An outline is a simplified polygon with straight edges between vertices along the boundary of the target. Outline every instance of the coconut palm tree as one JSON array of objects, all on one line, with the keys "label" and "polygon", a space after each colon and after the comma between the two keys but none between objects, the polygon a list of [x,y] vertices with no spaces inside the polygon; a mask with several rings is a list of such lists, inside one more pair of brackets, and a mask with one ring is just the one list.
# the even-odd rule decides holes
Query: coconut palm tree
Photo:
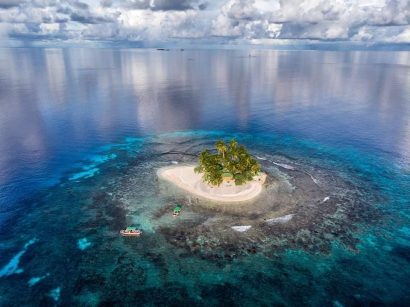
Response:
[{"label": "coconut palm tree", "polygon": [[219,154],[213,154],[206,150],[200,154],[199,160],[199,164],[194,170],[198,173],[203,173],[203,179],[207,182],[211,184],[219,186],[223,180],[222,176],[223,172],[223,166],[221,163]]},{"label": "coconut palm tree", "polygon": [[223,159],[225,159],[225,155],[228,149],[228,148],[225,143],[221,140],[220,140],[215,143],[215,146],[218,152],[219,153],[221,154]]},{"label": "coconut palm tree", "polygon": [[232,175],[236,185],[240,185],[248,181],[252,180],[254,176],[258,174],[260,170],[260,166],[255,159],[253,159],[244,146],[239,146],[236,140],[232,139],[229,144],[227,144],[221,140],[216,142],[215,146],[217,150],[217,154],[212,154],[210,151],[206,150],[201,153],[199,157],[199,165],[195,168],[195,172],[199,173],[203,173],[203,179],[207,182],[214,185],[220,185],[223,181],[223,174],[228,173]]}]

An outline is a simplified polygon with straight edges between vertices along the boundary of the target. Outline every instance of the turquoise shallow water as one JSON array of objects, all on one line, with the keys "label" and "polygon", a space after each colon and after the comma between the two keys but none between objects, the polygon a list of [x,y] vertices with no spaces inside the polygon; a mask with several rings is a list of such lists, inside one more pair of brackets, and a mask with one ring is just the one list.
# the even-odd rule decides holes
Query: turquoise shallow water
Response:
[{"label": "turquoise shallow water", "polygon": [[[409,305],[410,275],[410,175],[408,143],[409,111],[408,54],[351,53],[255,52],[204,51],[172,52],[121,50],[6,50],[0,52],[1,118],[1,156],[0,305],[240,305],[334,305]],[[234,138],[248,147],[270,177],[264,192],[250,210],[223,207],[199,200],[157,179],[155,172],[161,166],[194,162],[198,153],[218,140]],[[121,238],[118,231],[131,223],[140,227],[145,234],[139,239]],[[183,213],[176,221],[170,214],[175,203],[182,203]],[[252,225],[251,229],[243,233],[235,232],[231,226]],[[355,84],[350,93],[340,88]],[[281,222],[268,220],[286,216]]]}]

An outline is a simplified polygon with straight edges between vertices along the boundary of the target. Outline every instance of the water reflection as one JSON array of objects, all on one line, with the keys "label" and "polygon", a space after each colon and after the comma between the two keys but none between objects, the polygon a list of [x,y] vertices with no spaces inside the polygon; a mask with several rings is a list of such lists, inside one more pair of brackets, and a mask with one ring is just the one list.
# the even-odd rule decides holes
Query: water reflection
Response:
[{"label": "water reflection", "polygon": [[177,51],[98,49],[0,49],[0,183],[3,189],[7,184],[15,187],[28,179],[41,181],[95,146],[116,140],[125,136],[188,129],[224,129],[246,131],[283,132],[334,144],[342,143],[387,153],[396,158],[409,159],[410,119],[410,53],[356,52],[214,51]]}]

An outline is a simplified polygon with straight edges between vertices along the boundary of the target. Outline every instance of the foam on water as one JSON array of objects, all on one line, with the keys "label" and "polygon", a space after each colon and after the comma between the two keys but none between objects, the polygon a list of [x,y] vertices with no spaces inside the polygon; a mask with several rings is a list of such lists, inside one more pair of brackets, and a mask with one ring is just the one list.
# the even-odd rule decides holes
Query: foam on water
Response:
[{"label": "foam on water", "polygon": [[268,159],[269,158],[263,157],[256,155],[255,157],[260,160],[264,161],[268,161],[277,166],[279,166],[286,169],[291,170],[295,170],[295,168],[293,166],[283,163],[276,162]]},{"label": "foam on water", "polygon": [[309,175],[312,180],[315,184],[319,186],[319,182],[314,176],[307,172],[304,172],[308,175]]},{"label": "foam on water", "polygon": [[279,163],[272,161],[270,162],[273,164],[289,170],[294,170],[296,169],[292,166],[284,163]]},{"label": "foam on water", "polygon": [[231,228],[236,231],[239,232],[245,232],[249,230],[252,226],[250,225],[244,225],[242,226],[232,226]]},{"label": "foam on water", "polygon": [[260,160],[266,161],[267,159],[268,158],[261,157],[256,155],[255,157]]},{"label": "foam on water", "polygon": [[294,214],[289,214],[287,215],[275,218],[268,219],[267,218],[266,223],[270,224],[279,223],[286,223],[290,221],[293,218]]},{"label": "foam on water", "polygon": [[37,242],[37,238],[33,238],[24,245],[23,249],[16,254],[0,271],[0,277],[4,277],[9,276],[15,274],[19,274],[25,271],[21,268],[19,268],[20,259],[26,252],[29,246]]},{"label": "foam on water", "polygon": [[[293,166],[285,163],[281,163],[270,160],[267,158],[259,156],[256,155],[256,158],[263,161],[268,161],[275,165],[283,168],[289,170],[294,170],[292,171],[298,170]],[[312,180],[315,184],[319,186],[319,182],[314,176],[309,173],[305,171],[301,171],[307,174]]]}]

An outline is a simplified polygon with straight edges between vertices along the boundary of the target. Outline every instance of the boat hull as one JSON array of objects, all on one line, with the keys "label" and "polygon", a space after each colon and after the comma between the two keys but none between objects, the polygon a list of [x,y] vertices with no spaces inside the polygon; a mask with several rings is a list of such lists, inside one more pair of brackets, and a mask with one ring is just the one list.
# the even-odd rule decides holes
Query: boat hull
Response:
[{"label": "boat hull", "polygon": [[123,230],[120,231],[121,236],[128,237],[137,237],[141,235],[143,233],[139,231],[140,232],[136,232],[130,233],[131,232],[126,232]]}]

